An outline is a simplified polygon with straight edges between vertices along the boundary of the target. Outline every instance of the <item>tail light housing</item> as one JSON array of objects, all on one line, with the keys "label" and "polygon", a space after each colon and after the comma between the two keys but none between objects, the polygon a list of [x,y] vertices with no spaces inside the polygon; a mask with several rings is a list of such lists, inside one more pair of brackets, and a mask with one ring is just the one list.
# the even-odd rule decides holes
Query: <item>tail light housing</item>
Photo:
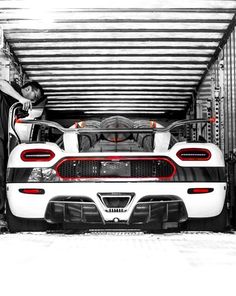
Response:
[{"label": "tail light housing", "polygon": [[26,162],[46,162],[52,160],[55,156],[54,152],[48,149],[27,149],[29,150],[24,150],[21,154],[21,159]]},{"label": "tail light housing", "polygon": [[176,155],[177,155],[177,157],[183,161],[206,161],[210,159],[211,157],[211,153],[208,149],[200,148],[186,148],[178,151]]},{"label": "tail light housing", "polygon": [[212,188],[189,188],[187,192],[189,193],[187,194],[201,194],[213,192],[215,190]]},{"label": "tail light housing", "polygon": [[23,188],[19,189],[19,192],[26,194],[37,194],[35,195],[40,194],[44,194],[45,192],[45,190],[44,189],[34,188]]}]

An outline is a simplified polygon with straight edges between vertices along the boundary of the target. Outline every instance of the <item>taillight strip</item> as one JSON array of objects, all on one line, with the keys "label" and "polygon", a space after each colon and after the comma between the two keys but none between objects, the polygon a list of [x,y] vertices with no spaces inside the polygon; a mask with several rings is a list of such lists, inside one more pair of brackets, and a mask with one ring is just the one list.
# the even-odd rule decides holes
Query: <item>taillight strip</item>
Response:
[{"label": "taillight strip", "polygon": [[208,149],[200,148],[186,148],[179,150],[176,154],[178,158],[183,161],[206,161],[210,159],[211,157],[211,153]]},{"label": "taillight strip", "polygon": [[48,149],[29,149],[22,151],[22,152],[20,156],[23,161],[27,162],[48,161],[52,160],[55,156],[55,153],[52,151]]}]

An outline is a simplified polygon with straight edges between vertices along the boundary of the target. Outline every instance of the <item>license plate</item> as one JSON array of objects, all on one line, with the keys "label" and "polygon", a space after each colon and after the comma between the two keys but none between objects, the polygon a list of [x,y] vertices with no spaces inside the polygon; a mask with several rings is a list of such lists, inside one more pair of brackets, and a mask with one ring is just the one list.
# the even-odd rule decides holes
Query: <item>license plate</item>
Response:
[{"label": "license plate", "polygon": [[116,161],[103,161],[101,162],[100,175],[103,176],[107,176],[114,177],[112,176],[125,177],[130,177],[131,175],[131,166],[129,161],[124,161],[120,162]]}]

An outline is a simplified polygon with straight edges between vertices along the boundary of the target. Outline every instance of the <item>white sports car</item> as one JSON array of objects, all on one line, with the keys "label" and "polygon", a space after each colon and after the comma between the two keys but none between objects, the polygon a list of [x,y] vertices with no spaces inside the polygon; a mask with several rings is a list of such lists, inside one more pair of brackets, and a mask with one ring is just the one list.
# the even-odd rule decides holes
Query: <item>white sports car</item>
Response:
[{"label": "white sports car", "polygon": [[9,123],[9,156],[7,176],[7,221],[10,232],[25,231],[60,230],[60,231],[71,230],[82,231],[92,229],[112,228],[119,229],[139,229],[156,232],[171,229],[224,231],[227,221],[226,192],[226,183],[224,158],[219,148],[212,143],[190,142],[177,142],[170,132],[175,128],[184,124],[202,122],[203,120],[186,121],[186,120],[176,122],[167,127],[161,126],[154,122],[147,120],[133,120],[120,116],[113,116],[100,121],[88,120],[77,122],[69,128],[62,127],[58,123],[39,119],[41,110],[34,110],[29,117],[21,118],[18,103],[11,108]]}]

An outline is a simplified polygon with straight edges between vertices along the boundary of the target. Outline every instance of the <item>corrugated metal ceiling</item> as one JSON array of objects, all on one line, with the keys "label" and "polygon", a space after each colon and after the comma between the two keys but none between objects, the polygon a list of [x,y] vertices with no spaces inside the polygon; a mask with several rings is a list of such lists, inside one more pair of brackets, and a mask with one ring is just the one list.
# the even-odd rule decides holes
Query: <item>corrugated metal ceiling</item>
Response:
[{"label": "corrugated metal ceiling", "polygon": [[110,114],[143,115],[157,116],[161,114],[172,115],[183,114],[191,101],[192,96],[203,76],[234,16],[236,11],[236,1],[221,1],[215,0],[195,1],[178,0],[114,1],[52,1],[1,0],[0,23],[3,27],[5,36],[30,79],[38,80],[42,85],[48,97],[48,103],[47,108],[49,112],[59,112],[70,111],[79,115],[97,115]]}]

